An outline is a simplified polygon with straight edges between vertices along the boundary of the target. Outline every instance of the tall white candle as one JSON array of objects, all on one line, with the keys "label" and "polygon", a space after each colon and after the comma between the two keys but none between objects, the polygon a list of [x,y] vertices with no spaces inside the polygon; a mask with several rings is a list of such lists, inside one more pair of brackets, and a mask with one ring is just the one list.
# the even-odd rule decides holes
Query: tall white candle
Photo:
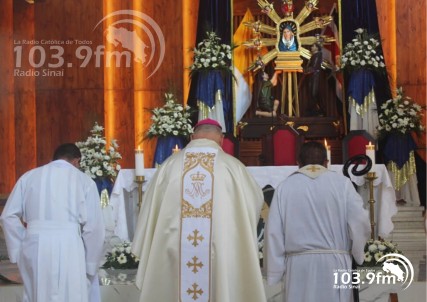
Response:
[{"label": "tall white candle", "polygon": [[376,164],[375,155],[375,145],[371,144],[371,142],[369,142],[369,145],[366,145],[366,155],[371,159],[372,163],[372,167]]},{"label": "tall white candle", "polygon": [[326,150],[328,163],[327,162],[327,167],[330,168],[331,162],[331,148],[327,143],[327,142],[325,138],[324,142]]},{"label": "tall white candle", "polygon": [[143,176],[144,174],[144,154],[143,150],[138,147],[139,148],[135,150],[135,176]]}]

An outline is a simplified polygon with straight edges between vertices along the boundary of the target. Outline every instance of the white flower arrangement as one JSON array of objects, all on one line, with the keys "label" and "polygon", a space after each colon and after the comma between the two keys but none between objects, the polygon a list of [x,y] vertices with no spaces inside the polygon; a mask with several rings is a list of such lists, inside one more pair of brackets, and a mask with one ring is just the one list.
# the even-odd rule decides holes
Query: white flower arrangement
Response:
[{"label": "white flower arrangement", "polygon": [[418,134],[425,130],[422,124],[422,107],[413,101],[410,97],[404,96],[401,86],[397,91],[396,97],[387,101],[381,105],[381,112],[378,117],[379,119],[379,124],[377,128],[380,138],[390,133],[393,133],[403,135],[413,132]]},{"label": "white flower arrangement", "polygon": [[117,141],[114,139],[111,140],[110,145],[107,150],[106,139],[103,134],[104,128],[95,122],[95,123],[91,131],[90,129],[91,135],[83,142],[76,142],[76,146],[80,149],[82,156],[80,163],[81,170],[94,179],[98,177],[110,177],[115,178],[121,167],[118,163],[118,160],[122,158],[121,154],[117,151],[118,147]]},{"label": "white flower arrangement", "polygon": [[153,116],[151,117],[152,123],[146,135],[149,138],[160,136],[186,136],[192,134],[193,130],[191,124],[191,120],[190,118],[192,110],[190,106],[185,106],[179,103],[176,103],[176,97],[171,93],[165,93],[165,104],[163,107],[152,109]]},{"label": "white flower arrangement", "polygon": [[[397,249],[397,244],[392,243],[391,241],[387,241],[382,239],[380,240],[375,240],[371,239],[366,242],[364,250],[365,254],[364,262],[361,266],[369,267],[378,266],[382,264],[377,262],[382,256],[393,253],[402,254],[402,252]],[[380,261],[382,262],[387,258],[385,258]]]},{"label": "white flower arrangement", "polygon": [[198,43],[197,47],[193,49],[194,55],[194,61],[190,68],[190,75],[197,71],[222,70],[232,73],[232,64],[231,66],[232,50],[234,48],[226,44],[222,44],[220,39],[215,32],[206,32],[207,38],[202,41]]},{"label": "white flower arrangement", "polygon": [[116,245],[112,248],[111,252],[108,252],[106,256],[106,262],[102,265],[103,268],[126,269],[133,269],[138,268],[139,262],[139,258],[131,252],[131,242],[125,242]]},{"label": "white flower arrangement", "polygon": [[370,35],[369,35],[364,29],[360,28],[354,31],[358,34],[351,42],[346,44],[344,48],[343,54],[341,58],[341,67],[343,70],[347,69],[349,70],[364,69],[362,68],[374,70],[381,71],[385,69],[384,57],[380,52],[380,43],[377,39]]}]

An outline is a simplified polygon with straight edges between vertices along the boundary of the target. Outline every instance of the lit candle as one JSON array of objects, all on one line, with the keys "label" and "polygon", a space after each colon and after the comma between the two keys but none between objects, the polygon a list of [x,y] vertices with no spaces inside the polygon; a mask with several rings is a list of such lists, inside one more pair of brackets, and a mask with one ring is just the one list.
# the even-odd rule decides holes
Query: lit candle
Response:
[{"label": "lit candle", "polygon": [[328,159],[327,167],[330,168],[331,162],[331,148],[327,143],[326,139],[324,139],[324,144],[326,149],[327,155],[327,161]]},{"label": "lit candle", "polygon": [[371,144],[371,142],[369,142],[369,145],[366,145],[366,155],[371,159],[372,163],[372,167],[376,164],[375,157],[375,145]]},{"label": "lit candle", "polygon": [[135,176],[143,176],[144,174],[144,153],[142,149],[138,146],[138,149],[135,150]]},{"label": "lit candle", "polygon": [[172,149],[172,152],[173,154],[179,152],[180,150],[177,144],[176,145],[174,149]]}]

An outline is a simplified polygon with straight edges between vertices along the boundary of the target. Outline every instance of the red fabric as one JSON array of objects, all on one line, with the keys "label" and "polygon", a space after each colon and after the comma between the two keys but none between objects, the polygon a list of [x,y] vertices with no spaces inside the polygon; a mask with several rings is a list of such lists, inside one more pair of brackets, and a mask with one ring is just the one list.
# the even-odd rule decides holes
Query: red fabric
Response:
[{"label": "red fabric", "polygon": [[224,137],[221,148],[222,146],[223,151],[233,156],[235,156],[234,151],[235,149],[234,142],[232,141],[226,137]]},{"label": "red fabric", "polygon": [[291,132],[291,130],[279,130],[273,134],[274,166],[288,165],[297,165],[296,158],[296,135]]},{"label": "red fabric", "polygon": [[355,136],[348,141],[348,146],[347,150],[348,154],[348,158],[350,158],[356,155],[365,154],[366,154],[366,145],[368,145],[370,141],[366,138],[362,136]]}]

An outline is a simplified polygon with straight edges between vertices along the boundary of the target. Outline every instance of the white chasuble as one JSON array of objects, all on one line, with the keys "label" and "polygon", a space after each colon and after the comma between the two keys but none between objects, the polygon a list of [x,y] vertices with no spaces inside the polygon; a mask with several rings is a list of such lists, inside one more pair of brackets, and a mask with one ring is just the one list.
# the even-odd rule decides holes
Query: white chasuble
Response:
[{"label": "white chasuble", "polygon": [[198,301],[205,302],[209,301],[211,281],[211,265],[210,261],[211,247],[212,216],[213,198],[214,170],[217,153],[217,149],[209,148],[190,148],[185,151],[182,187],[181,211],[180,265],[180,301],[185,302],[190,302]]}]

